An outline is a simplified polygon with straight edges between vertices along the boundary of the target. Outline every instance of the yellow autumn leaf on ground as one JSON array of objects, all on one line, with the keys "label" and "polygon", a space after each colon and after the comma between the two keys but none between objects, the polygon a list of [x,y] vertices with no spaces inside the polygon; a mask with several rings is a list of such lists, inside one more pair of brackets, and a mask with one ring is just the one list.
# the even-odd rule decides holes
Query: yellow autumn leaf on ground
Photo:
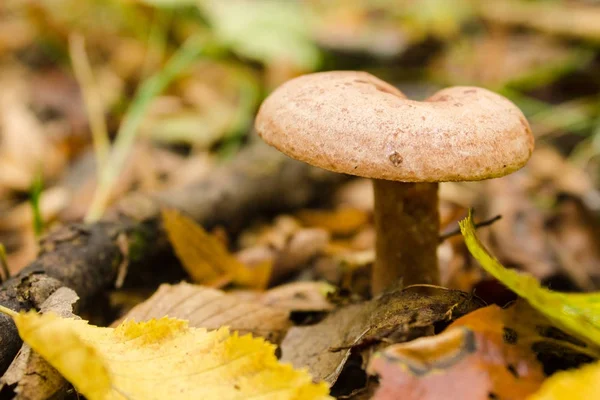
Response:
[{"label": "yellow autumn leaf on ground", "polygon": [[590,344],[600,347],[600,292],[583,294],[555,292],[542,287],[533,276],[505,268],[481,243],[476,235],[471,213],[468,217],[459,224],[467,246],[470,252],[485,270],[518,295],[524,298],[536,309],[546,316],[556,326]]},{"label": "yellow autumn leaf on ground", "polygon": [[205,231],[203,227],[190,218],[173,209],[162,209],[162,216],[165,229],[179,259],[192,279],[196,283],[219,287],[229,283],[234,283],[239,285],[256,289],[264,289],[267,285],[270,278],[272,266],[271,261],[251,268],[236,259],[227,249],[224,244],[214,236]]},{"label": "yellow autumn leaf on ground", "polygon": [[545,381],[537,392],[527,398],[527,400],[556,400],[579,399],[596,399],[600,398],[600,362],[596,362],[575,370],[562,371],[553,375]]},{"label": "yellow autumn leaf on ground", "polygon": [[139,323],[126,321],[114,329],[91,326],[86,321],[60,318],[54,314],[38,314],[33,311],[19,314],[0,306],[0,311],[12,316],[23,340],[63,375],[82,395],[91,400],[122,399],[144,400],[149,399],[249,399],[254,398],[278,400],[329,399],[325,383],[314,384],[310,375],[304,370],[294,370],[291,365],[279,363],[274,354],[275,346],[262,339],[232,334],[225,328],[209,332],[205,329],[188,327],[187,321],[165,318]]}]

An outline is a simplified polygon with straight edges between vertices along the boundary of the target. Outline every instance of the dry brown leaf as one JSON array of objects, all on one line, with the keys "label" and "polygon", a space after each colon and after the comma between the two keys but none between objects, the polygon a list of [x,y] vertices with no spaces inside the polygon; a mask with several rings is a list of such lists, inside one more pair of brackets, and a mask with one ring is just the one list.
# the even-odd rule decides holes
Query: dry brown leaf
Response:
[{"label": "dry brown leaf", "polygon": [[332,211],[326,210],[317,210],[307,209],[297,212],[298,219],[306,226],[322,228],[334,235],[340,235],[345,236],[356,232],[369,221],[369,214],[365,211],[354,208],[347,207],[343,207]]},{"label": "dry brown leaf", "polygon": [[132,309],[125,317],[137,321],[147,321],[153,318],[167,317],[189,320],[190,327],[200,327],[210,329],[217,329],[223,326],[227,326],[233,331],[238,331],[242,334],[251,333],[256,336],[261,336],[274,343],[279,343],[290,325],[288,310],[284,308],[272,307],[256,301],[249,301],[214,289],[185,283],[174,285],[162,284],[152,297]]},{"label": "dry brown leaf", "polygon": [[316,257],[324,251],[328,244],[329,240],[329,234],[324,230],[320,228],[301,228],[290,234],[282,247],[276,248],[266,244],[251,247],[244,249],[236,254],[236,258],[243,263],[251,267],[259,266],[269,262],[273,264],[270,283],[273,284],[281,281],[304,268]]},{"label": "dry brown leaf", "polygon": [[293,312],[310,312],[331,311],[334,307],[332,303],[328,301],[327,294],[333,292],[335,288],[331,285],[325,282],[307,281],[305,282],[293,282],[275,287],[265,292],[247,291],[238,291],[230,292],[229,295],[234,295],[242,300],[256,302],[266,306]]},{"label": "dry brown leaf", "polygon": [[547,223],[548,238],[565,274],[581,289],[587,291],[599,290],[600,286],[600,226],[592,212],[586,209],[585,205],[577,198],[569,196],[564,196],[557,202],[555,215]]},{"label": "dry brown leaf", "polygon": [[532,202],[531,198],[526,191],[527,187],[531,185],[530,178],[527,174],[527,169],[523,169],[511,175],[498,179],[491,180],[486,183],[486,192],[488,216],[502,215],[502,219],[494,224],[490,229],[493,240],[493,251],[505,265],[517,267],[530,273],[540,279],[544,279],[556,273],[559,267],[553,257],[549,242],[546,237],[544,215]]},{"label": "dry brown leaf", "polygon": [[346,306],[335,311],[321,322],[311,326],[291,328],[282,343],[282,360],[290,362],[297,367],[307,367],[316,378],[321,379],[332,385],[336,382],[353,348],[360,350],[367,349],[384,341],[388,343],[402,342],[420,336],[433,334],[433,325],[438,322],[448,321],[478,307],[474,299],[462,292],[438,288],[412,287],[399,292],[392,292],[370,301]]},{"label": "dry brown leaf", "polygon": [[37,173],[42,173],[45,178],[54,177],[61,171],[64,166],[65,160],[64,156],[47,137],[44,127],[28,106],[29,98],[29,89],[26,83],[28,78],[24,72],[16,70],[3,71],[0,77],[0,86],[2,90],[0,94],[0,140],[3,144],[0,148],[0,187],[5,187],[16,190],[27,191]]}]

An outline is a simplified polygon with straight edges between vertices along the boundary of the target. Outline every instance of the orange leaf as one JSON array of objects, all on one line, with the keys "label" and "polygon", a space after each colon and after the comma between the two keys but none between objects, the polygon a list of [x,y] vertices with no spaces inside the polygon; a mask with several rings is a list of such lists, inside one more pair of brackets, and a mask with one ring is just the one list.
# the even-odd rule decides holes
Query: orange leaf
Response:
[{"label": "orange leaf", "polygon": [[475,311],[458,319],[445,331],[437,336],[418,339],[408,343],[392,345],[376,355],[370,362],[369,371],[380,376],[381,386],[373,398],[377,400],[399,399],[408,400],[430,400],[443,398],[468,400],[491,399],[523,399],[538,389],[545,377],[542,368],[530,346],[531,342],[525,337],[520,337],[506,325],[507,320],[512,320],[514,316],[512,311],[503,310],[496,306],[490,306]]},{"label": "orange leaf", "polygon": [[214,236],[205,231],[202,227],[190,218],[173,209],[163,209],[162,214],[164,225],[170,240],[179,259],[194,282],[208,286],[219,287],[232,283],[247,287],[258,289],[264,289],[267,285],[271,274],[272,262],[266,262],[254,267],[250,268],[236,259],[227,249],[223,243]]}]

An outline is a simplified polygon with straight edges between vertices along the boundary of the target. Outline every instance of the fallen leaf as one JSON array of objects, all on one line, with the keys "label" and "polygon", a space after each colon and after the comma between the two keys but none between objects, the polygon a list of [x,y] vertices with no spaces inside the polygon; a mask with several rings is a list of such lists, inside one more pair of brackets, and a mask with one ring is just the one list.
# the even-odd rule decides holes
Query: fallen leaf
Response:
[{"label": "fallen leaf", "polygon": [[349,235],[354,233],[366,224],[369,220],[369,214],[365,211],[354,208],[344,207],[332,211],[326,210],[310,210],[308,209],[298,212],[297,217],[306,226],[322,228],[334,235]]},{"label": "fallen leaf", "polygon": [[[454,327],[434,337],[421,338],[408,343],[398,344],[389,347],[372,357],[368,371],[380,375],[380,387],[373,398],[377,400],[388,400],[401,398],[405,400],[419,399],[424,400],[447,398],[459,398],[465,400],[492,399],[520,399],[536,390],[545,378],[540,365],[536,365],[535,355],[519,351],[510,352],[511,348],[503,344],[502,337],[490,337],[488,333],[481,333],[465,327]],[[509,369],[505,366],[505,362],[513,363]]]},{"label": "fallen leaf", "polygon": [[167,316],[173,318],[188,320],[190,326],[196,328],[205,328],[213,330],[227,325],[231,331],[237,331],[241,334],[251,333],[255,336],[261,336],[274,343],[279,343],[290,326],[289,311],[285,308],[272,307],[257,301],[241,299],[234,295],[210,288],[184,283],[175,285],[163,284],[149,299],[133,308],[124,318],[140,322]]},{"label": "fallen leaf", "polygon": [[304,268],[319,255],[324,252],[329,242],[329,234],[325,230],[318,228],[299,228],[285,237],[286,239],[284,243],[281,247],[274,247],[269,244],[265,244],[249,247],[242,250],[236,254],[236,258],[240,261],[249,266],[261,265],[271,261],[273,265],[271,273],[270,284],[274,284],[281,281]]},{"label": "fallen leaf", "polygon": [[319,323],[309,326],[291,328],[282,343],[282,360],[290,362],[297,368],[307,367],[313,376],[332,385],[336,382],[353,349],[358,351],[370,348],[382,342],[392,343],[406,341],[420,336],[433,334],[433,325],[438,322],[449,321],[480,306],[474,299],[462,292],[438,288],[415,287],[401,291],[391,292],[370,301],[345,306],[335,311]]},{"label": "fallen leaf", "polygon": [[565,274],[584,291],[590,291],[600,288],[600,225],[593,212],[587,209],[585,205],[579,198],[567,195],[563,195],[558,198],[554,208],[555,212],[551,219],[547,221],[546,230],[548,238]]},{"label": "fallen leaf", "polygon": [[468,248],[471,253],[484,269],[514,292],[528,301],[531,306],[538,310],[547,317],[553,324],[576,337],[597,348],[600,344],[600,292],[585,294],[555,292],[541,287],[540,283],[532,276],[512,270],[507,269],[495,258],[488,251],[479,240],[476,235],[471,213],[468,217],[459,223]]},{"label": "fallen leaf", "polygon": [[330,311],[335,307],[328,299],[328,295],[335,292],[335,287],[326,282],[314,281],[299,281],[277,286],[265,292],[242,290],[231,291],[227,294],[234,296],[243,301],[249,301],[258,303],[266,306],[291,312],[317,312]]},{"label": "fallen leaf", "polygon": [[[49,364],[38,354],[32,351],[30,345],[24,344],[5,373],[0,379],[0,390],[5,385],[16,385],[14,390],[16,400],[22,399],[33,400],[37,399],[42,400],[50,398],[57,395],[67,387],[67,383],[58,371]],[[72,290],[62,286],[52,294],[48,298],[40,307],[42,313],[52,312],[65,318],[76,318],[73,314],[73,305],[78,299],[77,294]]]},{"label": "fallen leaf", "polygon": [[190,218],[173,209],[164,209],[162,212],[163,222],[169,238],[179,259],[194,282],[211,286],[221,286],[231,282],[243,286],[259,289],[263,289],[267,286],[270,276],[272,265],[270,261],[250,268],[236,259],[218,239],[208,233],[198,224]]},{"label": "fallen leaf", "polygon": [[[380,377],[381,386],[374,399],[419,399],[458,398],[467,400],[474,399],[522,399],[533,393],[540,387],[551,364],[557,364],[563,370],[594,359],[600,355],[552,327],[549,320],[521,299],[506,310],[494,305],[473,311],[453,322],[443,333],[433,337],[423,338],[407,343],[390,346],[372,358],[369,367],[370,373],[377,373]],[[545,361],[543,367],[539,360]]]},{"label": "fallen leaf", "polygon": [[580,369],[560,372],[552,376],[546,380],[538,391],[527,398],[527,400],[553,400],[578,399],[593,399],[600,398],[600,361],[596,363],[584,366]]},{"label": "fallen leaf", "polygon": [[271,289],[260,296],[257,300],[262,304],[291,311],[328,311],[334,307],[327,299],[327,295],[335,290],[333,286],[325,282],[316,282],[310,281],[308,282],[295,282],[279,286]]},{"label": "fallen leaf", "polygon": [[82,394],[91,400],[131,398],[144,399],[182,399],[186,398],[243,399],[254,397],[285,399],[328,399],[326,384],[312,384],[312,378],[304,371],[296,371],[289,365],[279,363],[274,354],[275,347],[261,339],[229,333],[227,327],[211,332],[201,328],[190,328],[186,321],[166,318],[139,323],[127,320],[115,329],[95,327],[82,320],[64,319],[52,313],[42,315],[32,312],[18,314],[3,307],[2,311],[12,316],[24,341],[56,368]]}]

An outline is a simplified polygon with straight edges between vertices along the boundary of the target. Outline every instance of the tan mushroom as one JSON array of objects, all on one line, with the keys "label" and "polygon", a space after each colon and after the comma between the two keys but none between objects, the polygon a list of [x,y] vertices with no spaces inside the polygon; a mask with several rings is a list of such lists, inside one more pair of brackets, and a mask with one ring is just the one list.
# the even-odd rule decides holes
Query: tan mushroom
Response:
[{"label": "tan mushroom", "polygon": [[401,280],[404,285],[440,282],[436,253],[439,230],[438,201],[438,182],[483,180],[507,175],[524,166],[533,151],[534,140],[527,121],[519,109],[506,98],[481,88],[471,87],[454,87],[442,90],[422,102],[409,100],[396,88],[365,72],[335,71],[301,76],[282,85],[265,100],[259,111],[256,122],[257,131],[266,142],[291,157],[331,171],[372,178],[375,197],[375,224],[377,233],[376,260],[373,270],[372,290],[375,295]]}]

